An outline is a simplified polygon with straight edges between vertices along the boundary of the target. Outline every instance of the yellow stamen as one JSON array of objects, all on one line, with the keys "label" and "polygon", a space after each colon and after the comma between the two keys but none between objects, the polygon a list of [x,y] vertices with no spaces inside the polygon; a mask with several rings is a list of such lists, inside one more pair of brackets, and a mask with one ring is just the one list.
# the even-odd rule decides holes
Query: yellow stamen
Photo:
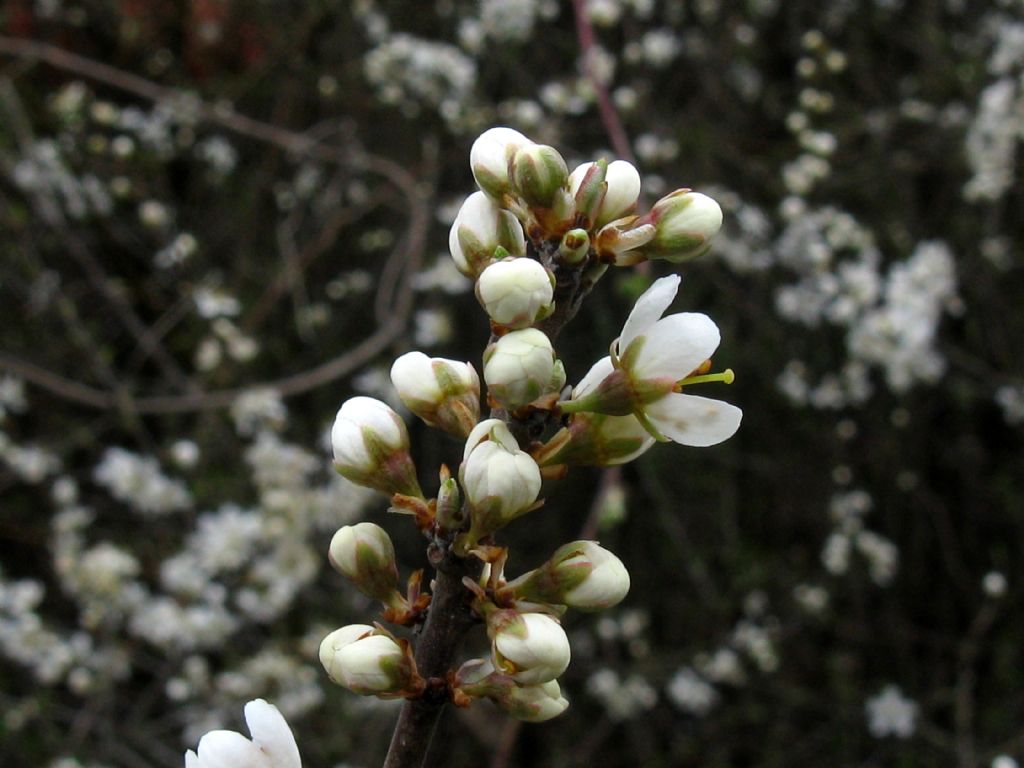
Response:
[{"label": "yellow stamen", "polygon": [[704,383],[715,382],[721,382],[727,384],[731,384],[735,379],[734,373],[731,369],[727,369],[721,373],[711,374],[704,374],[687,377],[677,382],[674,388],[677,392],[687,386]]}]

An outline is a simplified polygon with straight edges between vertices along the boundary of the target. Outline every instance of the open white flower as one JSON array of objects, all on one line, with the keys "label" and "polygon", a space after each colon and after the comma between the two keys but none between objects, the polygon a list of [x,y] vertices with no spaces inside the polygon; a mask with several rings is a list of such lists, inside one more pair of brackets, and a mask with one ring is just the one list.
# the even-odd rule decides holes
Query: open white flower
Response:
[{"label": "open white flower", "polygon": [[210,731],[201,738],[196,752],[189,749],[185,755],[185,768],[301,768],[301,760],[293,733],[284,718],[276,707],[261,698],[246,703],[244,710],[246,722],[252,735],[251,741],[238,732],[223,730]]},{"label": "open white flower", "polygon": [[606,357],[598,361],[575,389],[571,400],[561,405],[564,412],[595,412],[618,416],[632,415],[656,438],[699,447],[714,445],[732,436],[739,427],[743,411],[719,400],[681,393],[688,386],[713,381],[732,382],[732,372],[728,370],[720,374],[702,374],[701,368],[718,347],[720,336],[717,326],[705,314],[681,313],[661,317],[675,297],[681,279],[674,275],[658,280],[639,298],[613,347],[614,359]]}]

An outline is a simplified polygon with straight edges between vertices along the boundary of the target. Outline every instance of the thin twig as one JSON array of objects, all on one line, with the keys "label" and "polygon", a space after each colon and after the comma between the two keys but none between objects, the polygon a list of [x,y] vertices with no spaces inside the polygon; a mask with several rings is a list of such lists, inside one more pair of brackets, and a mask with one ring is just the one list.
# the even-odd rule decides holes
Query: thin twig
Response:
[{"label": "thin twig", "polygon": [[[407,230],[390,261],[403,267],[388,283],[396,286],[387,318],[372,335],[337,357],[307,371],[253,386],[274,388],[283,398],[303,393],[347,375],[376,356],[403,333],[412,309],[413,300],[411,279],[419,265],[430,222],[430,191],[399,164],[352,147],[339,148],[321,143],[319,138],[255,120],[225,107],[196,99],[192,107],[200,119],[246,137],[275,146],[293,155],[309,157],[326,163],[364,171],[383,177],[403,193],[409,217]],[[167,102],[182,98],[182,93],[133,74],[45,43],[0,36],[0,53],[24,59],[41,61],[55,68],[82,76],[150,101]],[[99,409],[126,408],[124,395],[98,389],[66,378],[28,362],[0,353],[0,366],[69,401]],[[184,394],[134,398],[126,406],[137,414],[167,414],[226,408],[249,387],[208,392],[191,391]]]},{"label": "thin twig", "polygon": [[587,0],[572,0],[577,40],[579,45],[582,68],[597,97],[600,118],[614,150],[620,158],[636,165],[636,160],[631,149],[627,134],[605,84],[594,72],[592,60],[595,47],[595,35],[586,13]]}]

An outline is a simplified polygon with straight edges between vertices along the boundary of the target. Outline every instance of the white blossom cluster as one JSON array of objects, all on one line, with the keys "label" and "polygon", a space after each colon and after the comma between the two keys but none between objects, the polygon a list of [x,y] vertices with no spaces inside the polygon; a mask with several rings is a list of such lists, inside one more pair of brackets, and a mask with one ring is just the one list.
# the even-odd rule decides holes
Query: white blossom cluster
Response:
[{"label": "white blossom cluster", "polygon": [[858,552],[867,563],[869,576],[873,582],[882,587],[890,586],[897,573],[899,566],[899,550],[893,542],[880,534],[865,527],[864,518],[874,505],[869,494],[861,488],[835,494],[830,501],[829,514],[834,526],[833,531],[826,540],[821,553],[821,560],[826,570],[833,575],[843,575],[849,571],[851,556],[854,551]]},{"label": "white blossom cluster", "polygon": [[166,476],[155,458],[140,455],[119,447],[111,447],[106,449],[100,461],[93,470],[93,479],[106,488],[114,498],[128,505],[131,509],[139,514],[152,517],[164,515],[190,507],[193,499],[184,481]]},{"label": "white blossom cluster", "polygon": [[994,78],[980,93],[977,111],[968,129],[965,140],[967,159],[973,174],[964,187],[964,196],[970,201],[993,202],[1004,197],[1016,182],[1015,171],[1019,143],[1024,139],[1024,22],[1010,14],[996,13],[988,17],[988,27],[992,40],[992,51],[987,64],[988,73]]}]

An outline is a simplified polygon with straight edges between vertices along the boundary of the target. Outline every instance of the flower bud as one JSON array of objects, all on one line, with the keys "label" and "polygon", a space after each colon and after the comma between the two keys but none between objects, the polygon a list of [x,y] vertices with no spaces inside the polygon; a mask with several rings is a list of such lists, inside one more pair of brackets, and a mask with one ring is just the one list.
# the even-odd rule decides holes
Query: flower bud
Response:
[{"label": "flower bud", "polygon": [[329,550],[329,560],[334,568],[351,581],[363,594],[389,605],[397,605],[404,601],[398,590],[398,573],[392,541],[384,529],[372,522],[363,522],[355,525],[341,527],[332,538]]},{"label": "flower bud", "polygon": [[513,185],[516,192],[530,207],[551,208],[558,192],[566,186],[569,174],[565,161],[555,148],[546,145],[530,144],[519,148],[512,161]]},{"label": "flower bud", "polygon": [[493,259],[496,250],[500,247],[513,256],[525,255],[525,240],[522,227],[514,215],[498,206],[482,192],[476,192],[469,196],[463,204],[450,231],[449,246],[451,254],[459,271],[474,280]]},{"label": "flower bud", "polygon": [[450,531],[460,530],[465,519],[462,504],[461,494],[455,478],[449,476],[441,482],[437,495],[436,512],[436,519],[439,526],[443,529]]},{"label": "flower bud", "polygon": [[375,629],[366,625],[350,625],[334,631],[322,641],[319,652],[320,660],[331,680],[360,695],[376,695],[402,692],[417,676],[407,653],[395,640],[385,634],[377,634]]},{"label": "flower bud", "polygon": [[653,224],[644,223],[645,217],[629,216],[608,223],[597,232],[594,241],[597,252],[603,255],[612,255],[616,266],[627,266],[642,262],[646,259],[642,247],[651,241],[657,232]]},{"label": "flower bud", "polygon": [[492,655],[495,666],[518,683],[525,685],[544,683],[553,680],[563,673],[569,664],[571,652],[568,639],[560,624],[549,615],[538,613],[519,613],[513,610],[497,610],[488,615],[488,633],[492,642]]},{"label": "flower bud", "polygon": [[486,131],[477,138],[471,148],[470,157],[471,170],[478,186],[486,193],[496,199],[500,199],[510,189],[509,164],[519,147],[533,145],[532,141],[518,131],[505,127],[495,127]]},{"label": "flower bud", "polygon": [[559,258],[563,263],[573,265],[581,263],[587,256],[589,252],[590,240],[588,233],[583,229],[574,229],[569,231],[563,236],[559,246]]},{"label": "flower bud", "polygon": [[376,399],[361,396],[347,400],[339,411],[332,429],[332,441],[335,467],[339,473],[354,483],[392,495],[396,493],[422,498],[422,492],[417,481],[414,464],[409,453],[409,440],[407,430],[400,416],[386,404]]},{"label": "flower bud", "polygon": [[470,530],[466,537],[464,548],[469,549],[481,538],[491,534],[530,509],[535,502],[541,486],[540,471],[535,461],[521,449],[506,425],[498,419],[489,419],[478,425],[467,440],[466,457],[460,468],[460,483],[469,505],[471,518]]},{"label": "flower bud", "polygon": [[482,272],[476,285],[476,296],[491,319],[496,323],[514,329],[522,329],[549,315],[553,309],[554,278],[538,261],[526,257],[497,261],[491,264]]},{"label": "flower bud", "polygon": [[459,688],[461,692],[470,696],[488,698],[512,716],[527,722],[542,722],[560,715],[568,706],[568,701],[562,696],[560,686],[556,680],[534,685],[521,685],[504,673],[495,670],[491,662],[481,659],[476,659],[465,663],[458,673]]},{"label": "flower bud", "polygon": [[536,685],[510,686],[506,688],[503,695],[495,695],[490,697],[495,703],[510,715],[522,721],[534,723],[544,722],[560,715],[568,708],[569,702],[562,694],[557,680],[552,680]]},{"label": "flower bud", "polygon": [[430,358],[420,352],[409,352],[396,359],[391,370],[391,379],[401,399],[410,410],[429,425],[438,427],[451,434],[465,438],[479,420],[480,410],[480,384],[478,375],[470,364],[441,358]]},{"label": "flower bud", "polygon": [[[631,163],[618,160],[609,164],[605,163],[603,175],[599,166],[605,161],[584,164],[575,169],[570,178],[570,189],[576,197],[578,210],[585,203],[585,210],[594,227],[600,227],[609,222],[623,217],[635,209],[639,196],[641,185],[639,173]],[[604,195],[599,195],[597,191],[598,179],[604,182]]]},{"label": "flower bud", "polygon": [[661,198],[643,219],[647,223],[653,224],[657,230],[654,238],[641,248],[645,257],[651,259],[663,259],[676,264],[699,256],[708,250],[711,241],[722,225],[722,211],[717,202],[705,195],[681,189]]},{"label": "flower bud", "polygon": [[504,408],[514,409],[530,403],[549,392],[556,369],[554,351],[548,336],[533,327],[510,332],[488,347],[484,354],[484,377],[490,396]]},{"label": "flower bud", "polygon": [[583,611],[603,610],[619,603],[627,595],[630,585],[629,574],[619,558],[593,541],[575,541],[560,547],[545,564],[509,583],[502,589],[516,599],[532,602],[564,605]]},{"label": "flower bud", "polygon": [[575,168],[569,179],[569,188],[574,197],[577,217],[580,226],[590,230],[598,215],[608,188],[606,181],[608,166],[607,160],[601,159],[592,163],[586,163]]},{"label": "flower bud", "polygon": [[541,467],[563,464],[570,466],[609,466],[627,463],[637,458],[649,449],[655,441],[639,421],[633,416],[610,416],[598,413],[583,412],[572,415],[568,425],[555,434],[534,456]]}]

